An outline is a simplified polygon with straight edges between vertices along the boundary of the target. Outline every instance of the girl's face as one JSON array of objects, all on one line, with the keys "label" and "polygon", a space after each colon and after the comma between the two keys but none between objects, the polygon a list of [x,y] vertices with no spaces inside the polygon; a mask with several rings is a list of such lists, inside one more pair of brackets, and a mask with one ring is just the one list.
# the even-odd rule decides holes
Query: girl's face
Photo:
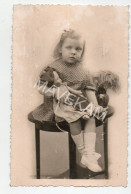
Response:
[{"label": "girl's face", "polygon": [[63,44],[61,49],[62,59],[66,62],[71,64],[75,64],[77,62],[81,60],[81,58],[83,50],[84,42],[80,39],[66,38]]}]

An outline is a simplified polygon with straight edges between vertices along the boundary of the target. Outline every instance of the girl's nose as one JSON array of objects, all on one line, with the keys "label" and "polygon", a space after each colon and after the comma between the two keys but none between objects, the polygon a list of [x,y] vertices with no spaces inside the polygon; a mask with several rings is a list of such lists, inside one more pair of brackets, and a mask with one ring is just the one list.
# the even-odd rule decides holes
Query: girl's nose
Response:
[{"label": "girl's nose", "polygon": [[71,52],[72,54],[76,54],[76,50],[74,49],[72,49]]}]

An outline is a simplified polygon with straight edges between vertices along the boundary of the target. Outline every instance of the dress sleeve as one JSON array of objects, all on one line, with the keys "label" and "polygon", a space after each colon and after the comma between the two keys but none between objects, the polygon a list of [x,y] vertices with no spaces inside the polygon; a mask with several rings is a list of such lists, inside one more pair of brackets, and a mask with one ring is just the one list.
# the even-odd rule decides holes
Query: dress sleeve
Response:
[{"label": "dress sleeve", "polygon": [[96,91],[96,87],[93,81],[93,76],[89,73],[87,73],[83,82],[83,84],[82,88],[84,91],[87,90],[91,90]]}]

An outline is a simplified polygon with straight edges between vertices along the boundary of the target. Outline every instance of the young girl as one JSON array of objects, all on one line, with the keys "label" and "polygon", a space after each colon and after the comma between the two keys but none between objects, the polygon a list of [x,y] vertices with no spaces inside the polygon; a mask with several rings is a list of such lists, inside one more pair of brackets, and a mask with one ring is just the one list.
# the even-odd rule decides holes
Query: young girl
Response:
[{"label": "young girl", "polygon": [[[50,92],[51,93],[53,97],[54,95],[53,106],[55,116],[61,117],[69,123],[71,123],[77,120],[81,117],[86,120],[93,116],[97,118],[99,120],[103,120],[106,115],[106,112],[103,112],[105,113],[101,114],[100,106],[96,111],[96,107],[93,104],[89,102],[85,94],[85,89],[84,91],[82,86],[81,88],[81,92],[80,90],[75,90],[72,88],[68,86],[66,82],[63,83],[56,71],[52,68],[51,67],[47,67],[41,74],[39,78],[40,78],[37,85],[39,86],[39,91],[41,94],[48,93],[48,96]],[[106,111],[107,107],[106,106],[105,110]],[[65,98],[62,97],[65,96]],[[102,107],[103,111],[104,111],[104,110]],[[85,88],[85,83],[84,86]],[[45,88],[44,86],[45,84]]]},{"label": "young girl", "polygon": [[[72,30],[65,31],[61,36],[60,40],[56,47],[54,51],[54,57],[56,60],[52,63],[47,66],[52,67],[58,74],[62,82],[66,82],[67,85],[78,92],[83,88],[85,94],[89,102],[93,103],[94,107],[98,108],[98,105],[95,94],[95,87],[92,81],[91,77],[83,68],[81,63],[84,53],[85,43],[81,36]],[[75,143],[78,150],[82,155],[81,159],[81,163],[90,169],[91,171],[98,172],[102,170],[97,161],[101,155],[95,152],[96,134],[95,120],[92,116],[88,121],[87,119],[84,129],[84,134],[82,131],[81,121],[82,115],[77,114],[76,115],[74,111],[74,117],[76,116],[75,121],[69,123],[70,130],[72,138]],[[39,92],[44,95],[44,104],[43,104],[33,111],[33,117],[40,121],[54,121],[54,117],[57,122],[63,121],[62,114],[60,118],[54,114],[53,107],[53,98],[55,98],[51,92],[46,92],[42,89],[46,86],[44,85],[38,88]],[[61,103],[65,101],[66,96],[60,98]],[[47,89],[50,89],[47,85]],[[103,110],[102,106],[100,110]]]}]

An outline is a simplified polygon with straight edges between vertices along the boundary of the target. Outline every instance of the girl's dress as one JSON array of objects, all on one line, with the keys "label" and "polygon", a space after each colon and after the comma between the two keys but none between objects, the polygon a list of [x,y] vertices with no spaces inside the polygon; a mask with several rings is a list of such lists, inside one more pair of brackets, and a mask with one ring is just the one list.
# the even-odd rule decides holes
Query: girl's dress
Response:
[{"label": "girl's dress", "polygon": [[[94,85],[90,74],[84,70],[81,63],[79,62],[74,65],[69,65],[62,61],[62,59],[59,59],[50,64],[48,66],[54,69],[58,74],[62,82],[66,82],[68,86],[76,90],[83,90],[83,92],[86,90],[93,90],[95,91],[96,89]],[[69,106],[65,105],[64,107],[62,104],[62,111],[64,115],[64,110],[66,115],[62,117],[61,118],[61,114],[60,105],[59,108],[58,106],[59,110],[57,110],[57,115],[55,115],[54,111],[57,105],[57,104],[54,103],[54,101],[53,97],[44,96],[44,103],[42,104],[33,111],[32,114],[35,120],[41,121],[52,121],[61,122],[65,120],[70,123],[75,121],[82,117],[85,113],[81,114],[80,112],[75,110]],[[63,118],[65,117],[66,119]]]}]

